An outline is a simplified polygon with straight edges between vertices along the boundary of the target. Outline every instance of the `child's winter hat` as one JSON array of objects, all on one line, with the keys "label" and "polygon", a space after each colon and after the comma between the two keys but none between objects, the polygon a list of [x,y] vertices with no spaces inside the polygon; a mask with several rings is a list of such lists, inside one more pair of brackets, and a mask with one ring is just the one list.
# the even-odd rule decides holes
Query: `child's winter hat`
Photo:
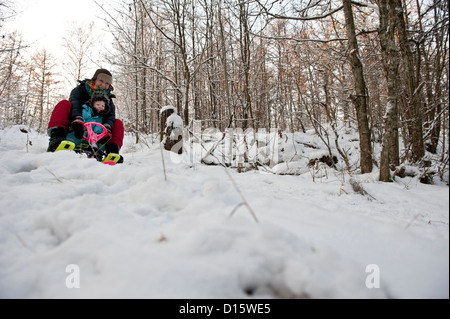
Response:
[{"label": "child's winter hat", "polygon": [[100,91],[93,91],[90,99],[88,103],[89,106],[93,107],[95,101],[104,101],[105,105],[105,108],[102,114],[106,114],[109,113],[110,109],[110,101],[108,97],[104,92]]}]

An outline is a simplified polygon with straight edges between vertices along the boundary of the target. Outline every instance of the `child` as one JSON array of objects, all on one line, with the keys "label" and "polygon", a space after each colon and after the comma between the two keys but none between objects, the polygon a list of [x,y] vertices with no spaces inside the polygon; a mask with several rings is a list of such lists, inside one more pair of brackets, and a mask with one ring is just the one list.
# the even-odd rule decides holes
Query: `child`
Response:
[{"label": "child", "polygon": [[[99,91],[94,91],[90,99],[86,104],[82,105],[82,116],[84,123],[94,122],[98,123],[103,124],[103,117],[109,113],[110,109],[110,104],[109,99],[103,92]],[[69,129],[69,132],[64,140],[73,141],[77,147],[85,139],[81,138],[78,138],[73,130]],[[92,126],[94,133],[99,134],[103,133],[103,129],[99,126],[94,125]],[[84,132],[84,137],[87,137],[87,132]],[[103,142],[109,141],[110,136]],[[100,142],[97,144],[105,144]]]}]

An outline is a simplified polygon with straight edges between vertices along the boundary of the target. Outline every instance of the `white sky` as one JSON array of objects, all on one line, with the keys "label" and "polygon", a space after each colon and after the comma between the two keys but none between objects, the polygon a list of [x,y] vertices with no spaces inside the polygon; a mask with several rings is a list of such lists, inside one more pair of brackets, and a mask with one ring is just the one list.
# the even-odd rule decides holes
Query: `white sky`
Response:
[{"label": "white sky", "polygon": [[[91,21],[95,22],[97,28],[104,30],[103,25],[103,21],[100,17],[104,14],[101,8],[92,0],[60,1],[62,0],[15,0],[14,5],[17,13],[16,17],[5,25],[17,30],[21,32],[27,41],[54,48],[58,48],[61,43],[61,39],[65,32],[74,21],[77,25],[88,25]],[[102,3],[102,1],[97,2]]]},{"label": "white sky", "polygon": [[[31,46],[31,52],[44,47],[55,57],[61,60],[64,54],[63,39],[64,34],[74,23],[78,26],[87,25],[91,22],[94,22],[94,32],[104,39],[108,37],[104,20],[100,17],[106,16],[101,8],[92,0],[63,0],[14,0],[13,5],[17,15],[12,19],[5,21],[4,28],[10,31],[16,30],[20,32],[27,44]],[[97,3],[108,3],[108,1],[102,0],[97,0]],[[108,45],[107,41],[102,41],[103,45]],[[105,63],[99,60],[100,64]]]}]

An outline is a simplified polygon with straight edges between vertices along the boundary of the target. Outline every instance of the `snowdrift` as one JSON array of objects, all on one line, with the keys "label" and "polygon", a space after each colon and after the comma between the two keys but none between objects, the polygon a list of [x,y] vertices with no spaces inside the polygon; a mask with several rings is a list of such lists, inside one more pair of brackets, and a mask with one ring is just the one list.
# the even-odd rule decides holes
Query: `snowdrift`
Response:
[{"label": "snowdrift", "polygon": [[[437,177],[432,185],[421,184],[417,177],[406,176],[391,183],[378,183],[378,173],[350,176],[339,169],[343,164],[339,160],[334,169],[315,159],[329,153],[318,138],[309,134],[282,134],[277,143],[276,155],[270,147],[270,136],[259,136],[266,144],[246,143],[262,149],[250,154],[257,168],[239,174],[233,163],[240,164],[239,140],[233,142],[229,168],[222,167],[226,145],[220,149],[221,135],[202,133],[202,143],[188,144],[182,155],[162,150],[150,137],[140,145],[133,144],[134,137],[128,135],[121,153],[126,161],[123,165],[109,166],[71,152],[46,153],[48,138],[33,131],[26,135],[16,126],[0,131],[0,298],[7,298],[269,298],[449,298],[449,187]],[[350,155],[352,163],[357,166],[357,142],[349,133],[340,144]],[[279,160],[267,160],[274,154]],[[161,155],[167,171],[164,175]],[[356,191],[355,184],[364,191]]]}]

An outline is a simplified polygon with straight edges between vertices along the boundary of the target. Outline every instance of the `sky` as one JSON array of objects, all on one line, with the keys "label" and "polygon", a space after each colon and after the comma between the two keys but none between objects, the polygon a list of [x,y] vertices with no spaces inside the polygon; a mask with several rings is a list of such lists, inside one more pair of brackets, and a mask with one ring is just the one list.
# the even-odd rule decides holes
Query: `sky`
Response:
[{"label": "sky", "polygon": [[103,27],[103,20],[99,18],[102,14],[102,9],[92,0],[65,1],[51,0],[15,0],[14,4],[17,15],[10,23],[9,27],[21,31],[26,40],[37,45],[44,45],[54,49],[58,49],[61,43],[60,39],[64,36],[64,32],[70,27],[73,21],[78,25],[88,25],[91,21],[95,22],[98,27]]},{"label": "sky", "polygon": [[[31,52],[44,47],[54,56],[60,60],[64,58],[63,38],[66,32],[75,24],[76,26],[89,25],[90,22],[94,22],[94,32],[102,39],[107,38],[105,22],[101,17],[105,15],[102,9],[96,3],[102,4],[108,2],[104,0],[79,0],[75,1],[41,0],[13,0],[14,9],[18,13],[15,17],[6,21],[4,27],[11,31],[16,30],[20,32],[27,44],[31,45]],[[97,63],[102,64],[101,59]],[[104,40],[102,45],[105,45]]]},{"label": "sky", "polygon": [[[133,135],[127,134],[121,152],[125,159],[123,164],[109,166],[70,151],[47,153],[48,136],[20,126],[12,126],[0,132],[0,298],[98,298],[265,299],[264,304],[272,304],[270,299],[405,298],[449,298],[449,186],[435,177],[435,186],[419,183],[419,174],[396,178],[393,183],[378,182],[378,170],[363,175],[334,170],[324,164],[311,168],[306,163],[327,149],[312,129],[306,133],[257,135],[261,143],[258,151],[261,161],[267,154],[275,163],[239,174],[236,168],[201,164],[200,159],[210,162],[220,159],[231,136],[225,137],[223,147],[216,143],[222,139],[222,133],[203,135],[203,148],[198,142],[186,140],[186,151],[180,155],[160,149],[157,136],[142,136],[138,145]],[[358,163],[357,131],[345,133],[340,126],[340,146],[349,151],[350,163]],[[242,135],[235,135],[234,154],[239,154],[244,145]],[[353,189],[350,177],[364,189],[365,193]],[[215,152],[207,153],[213,146],[217,146]],[[29,130],[29,134],[22,133],[20,128]],[[345,166],[341,159],[337,168]],[[296,175],[280,175],[294,171]],[[273,310],[272,315],[282,317]]]}]

